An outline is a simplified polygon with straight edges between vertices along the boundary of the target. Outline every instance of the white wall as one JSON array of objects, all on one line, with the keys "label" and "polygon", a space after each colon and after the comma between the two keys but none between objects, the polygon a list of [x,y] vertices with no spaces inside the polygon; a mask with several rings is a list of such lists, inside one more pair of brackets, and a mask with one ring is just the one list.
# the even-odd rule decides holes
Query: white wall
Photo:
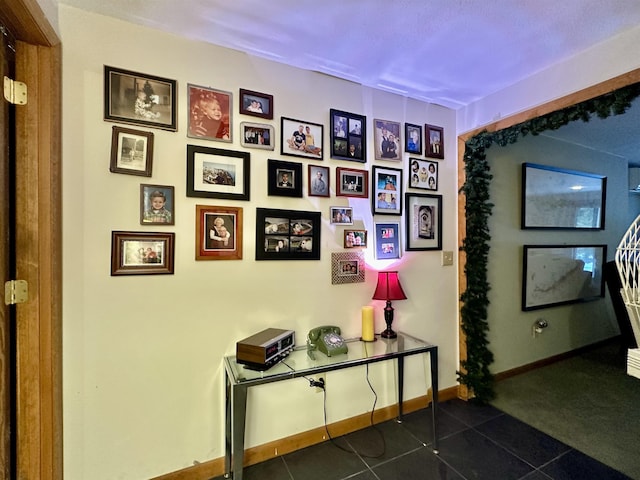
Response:
[{"label": "white wall", "polygon": [[[440,265],[440,252],[406,252],[398,262],[373,260],[371,246],[366,253],[368,267],[365,284],[331,285],[331,252],[342,251],[342,230],[328,223],[329,206],[348,204],[354,208],[356,224],[374,230],[369,201],[334,197],[293,199],[266,196],[267,158],[299,160],[281,156],[279,138],[274,152],[251,149],[251,202],[239,202],[186,197],[186,144],[239,150],[239,122],[257,120],[239,115],[234,104],[234,144],[186,138],[186,84],[191,83],[234,92],[244,88],[273,94],[276,118],[272,121],[278,136],[280,115],[325,125],[325,166],[330,166],[333,186],[336,166],[370,169],[375,164],[406,169],[406,155],[402,163],[371,161],[364,165],[328,159],[330,107],[366,115],[370,133],[373,118],[444,126],[446,159],[440,162],[438,194],[444,195],[443,249],[456,250],[456,171],[455,112],[308,71],[299,70],[226,49],[187,40],[60,5],[59,18],[63,50],[63,269],[64,467],[66,480],[149,478],[223,456],[224,444],[222,356],[234,353],[236,341],[267,327],[294,328],[300,345],[310,327],[328,323],[339,324],[348,338],[360,335],[360,307],[372,303],[376,309],[376,331],[382,330],[382,302],[372,300],[376,269],[397,268],[409,299],[395,304],[397,328],[440,345],[440,388],[456,385],[457,351],[457,269]],[[152,178],[109,173],[109,162],[112,125],[103,120],[103,69],[107,65],[178,80],[178,132],[156,131]],[[317,396],[303,379],[256,388],[250,395],[247,446],[253,446],[323,425],[321,394]],[[254,261],[255,208],[262,207],[321,211],[323,220],[321,261]],[[110,272],[111,230],[176,232],[175,275],[111,277]],[[244,208],[244,259],[237,261],[195,261],[195,204],[236,206]],[[349,370],[329,375],[328,421],[332,422],[368,411],[373,403],[362,370]],[[175,186],[176,226],[148,227],[139,225],[139,186],[142,182]],[[381,396],[378,408],[395,402],[393,368],[378,364],[370,375]],[[423,395],[428,382],[422,362],[410,363],[406,399]],[[404,217],[377,217],[376,221],[399,221],[404,231]],[[367,145],[372,159],[372,134]]]}]

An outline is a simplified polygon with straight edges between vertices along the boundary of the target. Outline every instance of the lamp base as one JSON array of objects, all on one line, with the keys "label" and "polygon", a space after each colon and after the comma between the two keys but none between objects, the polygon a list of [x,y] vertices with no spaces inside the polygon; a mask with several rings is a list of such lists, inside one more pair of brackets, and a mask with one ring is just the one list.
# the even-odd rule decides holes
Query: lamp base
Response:
[{"label": "lamp base", "polygon": [[391,328],[387,328],[387,329],[382,332],[381,332],[380,336],[383,338],[397,338],[397,334]]}]

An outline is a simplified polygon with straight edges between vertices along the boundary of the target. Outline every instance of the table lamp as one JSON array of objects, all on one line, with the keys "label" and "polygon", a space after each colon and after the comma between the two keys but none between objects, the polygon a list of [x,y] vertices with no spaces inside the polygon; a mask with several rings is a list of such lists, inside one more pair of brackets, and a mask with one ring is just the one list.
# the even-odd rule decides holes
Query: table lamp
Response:
[{"label": "table lamp", "polygon": [[377,300],[386,300],[386,305],[384,309],[384,314],[385,322],[387,326],[386,330],[381,333],[381,338],[396,338],[397,334],[391,328],[394,316],[394,310],[391,303],[392,300],[402,300],[407,298],[400,284],[397,271],[392,271],[388,272],[378,272],[378,282],[374,293],[372,299]]}]

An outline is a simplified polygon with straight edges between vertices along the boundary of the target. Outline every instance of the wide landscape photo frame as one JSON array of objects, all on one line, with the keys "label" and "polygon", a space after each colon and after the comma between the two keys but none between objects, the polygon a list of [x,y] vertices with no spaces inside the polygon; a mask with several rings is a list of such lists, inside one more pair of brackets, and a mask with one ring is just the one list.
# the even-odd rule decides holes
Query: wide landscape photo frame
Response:
[{"label": "wide landscape photo frame", "polygon": [[243,209],[239,207],[200,205],[196,205],[196,231],[195,260],[239,260],[243,258]]},{"label": "wide landscape photo frame", "polygon": [[256,208],[256,232],[255,255],[256,260],[320,260],[321,212],[274,209]]},{"label": "wide landscape photo frame", "polygon": [[268,124],[264,124],[247,122],[240,122],[241,147],[268,150],[274,150],[275,144],[275,132],[274,127]]},{"label": "wide landscape photo frame", "polygon": [[366,153],[367,148],[366,141],[366,116],[333,109],[330,109],[330,133],[331,155],[332,158],[365,163],[367,158]]},{"label": "wide landscape photo frame", "polygon": [[363,198],[368,198],[368,183],[369,173],[367,170],[353,169],[341,167],[336,167],[336,196],[341,196]]},{"label": "wide landscape photo frame", "polygon": [[250,197],[250,152],[235,151],[194,145],[187,145],[187,197],[219,198],[223,199],[248,201]]},{"label": "wide landscape photo frame", "polygon": [[281,117],[281,154],[285,155],[308,158],[319,160],[323,160],[323,151],[324,127],[325,126],[307,121],[284,117]]},{"label": "wide landscape photo frame", "polygon": [[268,94],[244,89],[240,88],[239,91],[240,103],[239,101],[240,108],[239,109],[241,114],[259,117],[265,119],[273,119],[273,95]]},{"label": "wide landscape photo frame", "polygon": [[442,250],[442,224],[443,220],[442,203],[442,195],[422,194],[407,192],[405,195],[405,208],[406,212],[405,221],[406,251],[433,250]]},{"label": "wide landscape photo frame", "polygon": [[114,173],[151,177],[152,173],[153,156],[154,134],[151,132],[146,132],[118,126],[112,126],[112,133],[111,151],[110,162],[110,171]]},{"label": "wide landscape photo frame", "polygon": [[111,276],[132,275],[174,274],[175,234],[167,232],[142,232],[112,231],[111,254]]}]

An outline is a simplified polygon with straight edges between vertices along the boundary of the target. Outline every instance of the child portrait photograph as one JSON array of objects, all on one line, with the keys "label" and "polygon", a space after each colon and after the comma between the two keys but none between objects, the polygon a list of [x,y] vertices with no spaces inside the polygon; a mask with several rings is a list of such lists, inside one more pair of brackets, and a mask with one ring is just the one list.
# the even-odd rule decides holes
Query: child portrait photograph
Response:
[{"label": "child portrait photograph", "polygon": [[205,87],[188,84],[189,109],[188,120],[188,128],[187,137],[196,138],[225,142],[232,142],[232,93]]},{"label": "child portrait photograph", "polygon": [[174,206],[174,186],[140,184],[140,223],[143,225],[175,225]]}]

